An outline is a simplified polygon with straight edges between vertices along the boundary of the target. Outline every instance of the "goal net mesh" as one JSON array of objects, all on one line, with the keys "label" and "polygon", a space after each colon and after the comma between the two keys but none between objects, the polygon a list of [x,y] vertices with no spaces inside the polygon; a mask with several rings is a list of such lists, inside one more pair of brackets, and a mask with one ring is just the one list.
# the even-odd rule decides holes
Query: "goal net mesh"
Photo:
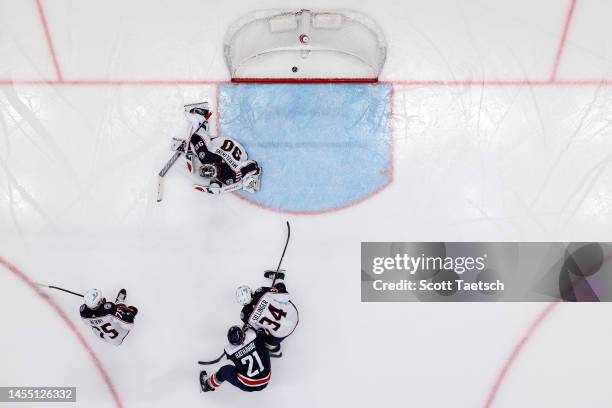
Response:
[{"label": "goal net mesh", "polygon": [[376,82],[385,62],[387,46],[383,32],[374,21],[367,16],[353,11],[325,10],[268,10],[254,12],[243,17],[230,26],[224,40],[224,54],[233,82]]}]

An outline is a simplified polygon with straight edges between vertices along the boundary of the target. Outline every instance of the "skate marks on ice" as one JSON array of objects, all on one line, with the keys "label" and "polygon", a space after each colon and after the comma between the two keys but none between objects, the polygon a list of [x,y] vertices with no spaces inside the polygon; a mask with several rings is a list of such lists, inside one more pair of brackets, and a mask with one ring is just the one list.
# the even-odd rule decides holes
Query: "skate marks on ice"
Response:
[{"label": "skate marks on ice", "polygon": [[262,190],[256,194],[240,193],[240,197],[262,207],[284,212],[312,214],[336,210],[358,203],[384,189],[392,180],[392,136],[390,126],[392,88],[390,84],[359,85],[353,84],[311,84],[289,85],[225,84],[220,87],[221,134],[238,139],[262,168]]}]

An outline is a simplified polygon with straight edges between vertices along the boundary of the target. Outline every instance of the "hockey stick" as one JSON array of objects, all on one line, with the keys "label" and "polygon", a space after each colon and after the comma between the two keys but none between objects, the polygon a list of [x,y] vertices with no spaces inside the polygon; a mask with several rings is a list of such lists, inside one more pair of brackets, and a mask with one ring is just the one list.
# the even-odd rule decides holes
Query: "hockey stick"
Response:
[{"label": "hockey stick", "polygon": [[288,221],[286,221],[287,231],[287,236],[285,245],[280,259],[277,268],[274,279],[273,278],[272,285],[270,286],[274,287],[277,277],[279,271],[287,249],[288,244],[290,239],[291,231],[290,225]]},{"label": "hockey stick", "polygon": [[161,202],[163,198],[163,179],[167,173],[183,152],[177,150],[161,170],[158,175],[158,187],[157,202]]},{"label": "hockey stick", "polygon": [[225,356],[225,352],[223,352],[219,357],[213,360],[209,361],[198,361],[198,364],[201,365],[209,365],[214,364],[220,361]]},{"label": "hockey stick", "polygon": [[51,289],[55,289],[58,290],[75,295],[80,297],[84,297],[84,295],[79,293],[68,290],[60,287],[49,285],[42,284],[40,283],[35,283],[39,286]]},{"label": "hockey stick", "polygon": [[[173,155],[158,174],[158,187],[157,202],[161,202],[163,198],[163,181],[164,177],[180,156],[183,153],[187,154],[189,150],[189,146],[186,142],[184,152],[179,148]],[[208,122],[204,120],[198,127],[194,132],[191,132],[192,135],[198,132],[200,128],[204,127]],[[191,106],[190,104],[185,106]],[[196,103],[192,105],[197,105]]]}]

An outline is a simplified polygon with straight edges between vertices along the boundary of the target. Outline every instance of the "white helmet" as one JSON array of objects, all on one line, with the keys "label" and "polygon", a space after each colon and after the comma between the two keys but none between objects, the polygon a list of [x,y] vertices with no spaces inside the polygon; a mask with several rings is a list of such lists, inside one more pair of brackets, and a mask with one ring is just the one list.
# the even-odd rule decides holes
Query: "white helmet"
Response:
[{"label": "white helmet", "polygon": [[84,302],[86,306],[90,309],[95,309],[99,307],[105,300],[103,295],[101,291],[97,289],[93,288],[87,291],[84,296]]},{"label": "white helmet", "polygon": [[246,286],[239,286],[236,291],[236,301],[242,305],[246,305],[250,303],[252,299],[252,291],[250,287]]}]

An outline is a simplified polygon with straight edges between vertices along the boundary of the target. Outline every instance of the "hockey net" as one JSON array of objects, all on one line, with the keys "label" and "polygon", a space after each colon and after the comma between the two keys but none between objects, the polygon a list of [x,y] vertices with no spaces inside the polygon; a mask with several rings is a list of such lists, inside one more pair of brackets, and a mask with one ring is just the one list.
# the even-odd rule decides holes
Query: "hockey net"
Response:
[{"label": "hockey net", "polygon": [[365,15],[351,11],[325,10],[270,10],[251,13],[241,18],[229,28],[224,41],[224,54],[233,82],[279,83],[288,82],[376,82],[385,62],[387,47],[384,35],[376,23]]}]

